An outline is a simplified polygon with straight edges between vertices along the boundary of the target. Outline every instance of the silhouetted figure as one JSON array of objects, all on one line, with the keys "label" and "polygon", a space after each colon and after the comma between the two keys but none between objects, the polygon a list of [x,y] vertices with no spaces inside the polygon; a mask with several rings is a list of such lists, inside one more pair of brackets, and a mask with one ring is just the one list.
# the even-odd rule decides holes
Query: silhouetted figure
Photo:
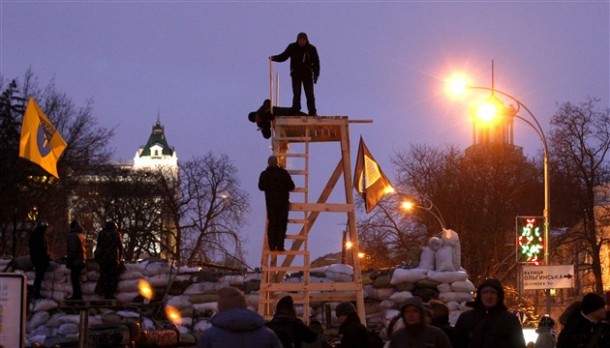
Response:
[{"label": "silhouetted figure", "polygon": [[447,306],[443,303],[437,300],[428,301],[428,305],[432,313],[432,318],[430,324],[441,329],[449,339],[453,347],[457,347],[457,343],[454,337],[455,336],[454,329],[449,322],[449,310]]},{"label": "silhouetted figure", "polygon": [[432,347],[443,348],[452,348],[448,338],[441,329],[428,324],[426,318],[426,309],[420,297],[411,297],[405,301],[400,310],[401,317],[403,320],[405,327],[397,330],[392,334],[390,342],[390,348]]},{"label": "silhouetted figure", "polygon": [[284,348],[301,348],[303,342],[311,343],[315,341],[318,335],[312,330],[301,320],[297,318],[292,297],[290,296],[285,296],[279,300],[276,307],[276,311],[271,321],[267,322],[265,325],[273,330],[280,340]]},{"label": "silhouetted figure", "polygon": [[268,159],[268,166],[260,175],[258,185],[259,189],[265,192],[265,197],[268,223],[267,228],[267,237],[270,251],[285,251],[284,242],[286,235],[289,210],[289,192],[295,189],[295,185],[290,175],[285,169],[278,166],[277,157],[271,156]]},{"label": "silhouetted figure", "polygon": [[41,287],[44,276],[50,263],[50,257],[48,251],[48,247],[45,233],[49,224],[41,220],[31,234],[29,241],[30,257],[35,270],[35,277],[33,287],[33,298],[41,298]]},{"label": "silhouetted figure", "polygon": [[555,323],[553,319],[546,314],[539,322],[536,331],[538,335],[535,344],[535,348],[555,348],[556,344],[556,333],[554,329],[554,325]]},{"label": "silhouetted figure", "polygon": [[344,348],[367,348],[368,346],[367,342],[368,338],[366,327],[362,324],[354,306],[351,302],[340,302],[335,309],[335,313],[340,323],[339,332],[341,339],[339,347]]},{"label": "silhouetted figure", "polygon": [[301,86],[302,84],[306,97],[309,116],[313,116],[317,115],[314,92],[314,84],[317,83],[320,71],[320,63],[318,53],[316,47],[310,44],[306,33],[302,32],[297,35],[296,42],[289,44],[285,50],[280,54],[269,57],[272,61],[279,62],[283,62],[290,58],[290,68],[292,81],[293,97],[293,101],[292,108],[295,113],[301,111]]},{"label": "silhouetted figure", "polygon": [[122,236],[117,230],[117,225],[112,221],[107,221],[104,228],[98,235],[94,259],[100,265],[100,277],[95,291],[99,293],[106,299],[113,299],[116,291],[120,273],[120,268],[123,252]]},{"label": "silhouetted figure", "polygon": [[[564,326],[558,337],[557,344],[557,348],[573,348],[608,347],[610,344],[610,334],[603,322],[606,316],[605,303],[604,299],[599,295],[595,293],[588,293],[583,298],[578,309],[572,311],[566,321]],[[603,341],[607,344],[602,344]]]},{"label": "silhouetted figure", "polygon": [[72,296],[66,300],[82,300],[82,294],[80,280],[80,274],[85,265],[86,259],[86,239],[83,230],[78,221],[73,220],[70,225],[70,230],[68,234],[66,245],[67,255],[66,266],[71,272],[70,277],[73,290]]}]

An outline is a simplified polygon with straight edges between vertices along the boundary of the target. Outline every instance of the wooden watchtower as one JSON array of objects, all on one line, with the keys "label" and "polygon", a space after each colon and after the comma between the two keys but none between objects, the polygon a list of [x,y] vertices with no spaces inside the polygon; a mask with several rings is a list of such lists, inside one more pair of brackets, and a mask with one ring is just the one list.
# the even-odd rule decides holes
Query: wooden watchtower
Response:
[{"label": "wooden watchtower", "polygon": [[[351,121],[345,116],[290,116],[288,117],[276,117],[273,122],[272,147],[273,154],[278,158],[280,166],[286,168],[293,178],[297,187],[291,194],[291,202],[289,218],[289,226],[285,243],[286,251],[269,251],[266,230],[262,254],[262,273],[258,309],[260,314],[268,320],[272,318],[277,300],[286,295],[291,295],[296,305],[301,304],[303,308],[302,319],[308,324],[310,316],[310,302],[335,302],[350,301],[354,302],[362,322],[365,323],[362,276],[358,256],[359,249],[354,208],[353,183],[350,158],[349,123],[367,123],[371,121]],[[346,232],[353,245],[347,263],[353,266],[353,280],[345,282],[311,283],[310,270],[310,253],[308,240],[316,237],[315,232],[310,234],[319,215],[326,214],[345,214],[347,218]],[[322,191],[312,203],[310,199],[309,172],[310,156],[310,147],[322,142],[327,143],[337,143],[339,156],[337,164]],[[329,198],[338,185],[343,185],[345,200],[338,203],[330,203]],[[297,281],[284,282],[286,274],[303,274]],[[324,159],[332,158],[333,153],[324,153]]]}]

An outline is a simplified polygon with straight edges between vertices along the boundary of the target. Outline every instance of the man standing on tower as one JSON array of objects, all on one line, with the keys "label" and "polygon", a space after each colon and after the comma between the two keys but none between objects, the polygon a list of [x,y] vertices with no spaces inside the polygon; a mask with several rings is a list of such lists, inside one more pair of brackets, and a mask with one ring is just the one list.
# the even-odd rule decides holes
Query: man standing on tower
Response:
[{"label": "man standing on tower", "polygon": [[289,44],[283,53],[278,55],[270,56],[269,59],[276,62],[283,62],[290,58],[290,68],[292,81],[293,97],[293,101],[292,108],[295,113],[301,111],[301,84],[303,87],[307,100],[308,114],[314,117],[317,113],[315,104],[314,89],[314,84],[317,83],[320,71],[320,65],[319,58],[316,47],[309,43],[308,38],[306,33],[302,32],[298,34],[296,42]]},{"label": "man standing on tower", "polygon": [[278,166],[278,162],[275,156],[268,157],[268,166],[260,175],[258,185],[259,189],[265,192],[268,225],[267,226],[267,237],[270,251],[284,251],[284,240],[286,236],[289,208],[289,192],[295,189],[295,185],[290,175],[285,169]]}]

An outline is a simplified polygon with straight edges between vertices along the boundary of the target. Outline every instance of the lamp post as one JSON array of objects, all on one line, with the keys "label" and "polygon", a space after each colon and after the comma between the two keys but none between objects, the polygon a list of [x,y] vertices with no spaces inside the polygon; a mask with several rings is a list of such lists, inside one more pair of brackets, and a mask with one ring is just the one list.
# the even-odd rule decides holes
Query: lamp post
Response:
[{"label": "lamp post", "polygon": [[[543,130],[538,120],[527,106],[524,105],[520,100],[506,92],[499,90],[494,87],[492,78],[492,87],[471,86],[464,84],[461,88],[476,90],[481,90],[490,91],[491,95],[489,99],[490,103],[484,105],[479,109],[496,110],[494,106],[488,104],[501,102],[494,94],[498,94],[511,100],[516,104],[516,108],[512,105],[505,109],[507,116],[516,118],[524,122],[532,128],[536,132],[540,139],[543,147],[543,153],[544,157],[543,161],[544,189],[544,208],[543,212],[544,226],[544,264],[549,266],[549,251],[550,201],[549,166],[549,156],[547,140]],[[551,306],[550,291],[546,290],[546,313],[550,314]],[[518,114],[521,110],[525,110],[530,119],[526,118]]]},{"label": "lamp post", "polygon": [[432,215],[437,221],[441,227],[442,230],[445,230],[445,222],[439,209],[431,200],[424,196],[420,196],[425,200],[428,205],[420,205],[416,204],[411,201],[407,200],[403,201],[401,205],[405,210],[409,210],[413,208],[413,207],[421,209],[426,211]]}]

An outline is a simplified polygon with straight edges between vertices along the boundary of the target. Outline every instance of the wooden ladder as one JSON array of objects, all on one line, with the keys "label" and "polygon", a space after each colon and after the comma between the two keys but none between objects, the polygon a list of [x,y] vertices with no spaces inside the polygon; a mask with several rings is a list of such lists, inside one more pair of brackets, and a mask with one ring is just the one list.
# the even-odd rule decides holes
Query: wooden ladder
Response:
[{"label": "wooden ladder", "polygon": [[[262,256],[262,270],[258,312],[268,320],[272,318],[275,305],[280,298],[286,295],[292,295],[295,305],[302,305],[301,319],[309,324],[311,302],[332,302],[351,301],[355,303],[359,316],[364,324],[365,318],[361,270],[358,258],[358,249],[350,159],[349,132],[349,119],[344,116],[322,117],[307,117],[292,116],[288,117],[277,117],[273,124],[272,149],[278,160],[279,165],[287,169],[295,182],[296,187],[291,196],[289,226],[286,238],[286,251],[269,251],[265,228]],[[310,252],[308,246],[310,232],[318,216],[322,212],[347,214],[347,230],[353,244],[350,263],[354,269],[353,281],[347,282],[311,283],[310,272]],[[316,202],[309,203],[309,171],[310,145],[319,142],[336,142],[340,143],[341,157],[337,166]],[[344,179],[345,203],[328,203],[328,199],[342,175]],[[300,274],[298,281],[284,281],[285,275]]]}]

